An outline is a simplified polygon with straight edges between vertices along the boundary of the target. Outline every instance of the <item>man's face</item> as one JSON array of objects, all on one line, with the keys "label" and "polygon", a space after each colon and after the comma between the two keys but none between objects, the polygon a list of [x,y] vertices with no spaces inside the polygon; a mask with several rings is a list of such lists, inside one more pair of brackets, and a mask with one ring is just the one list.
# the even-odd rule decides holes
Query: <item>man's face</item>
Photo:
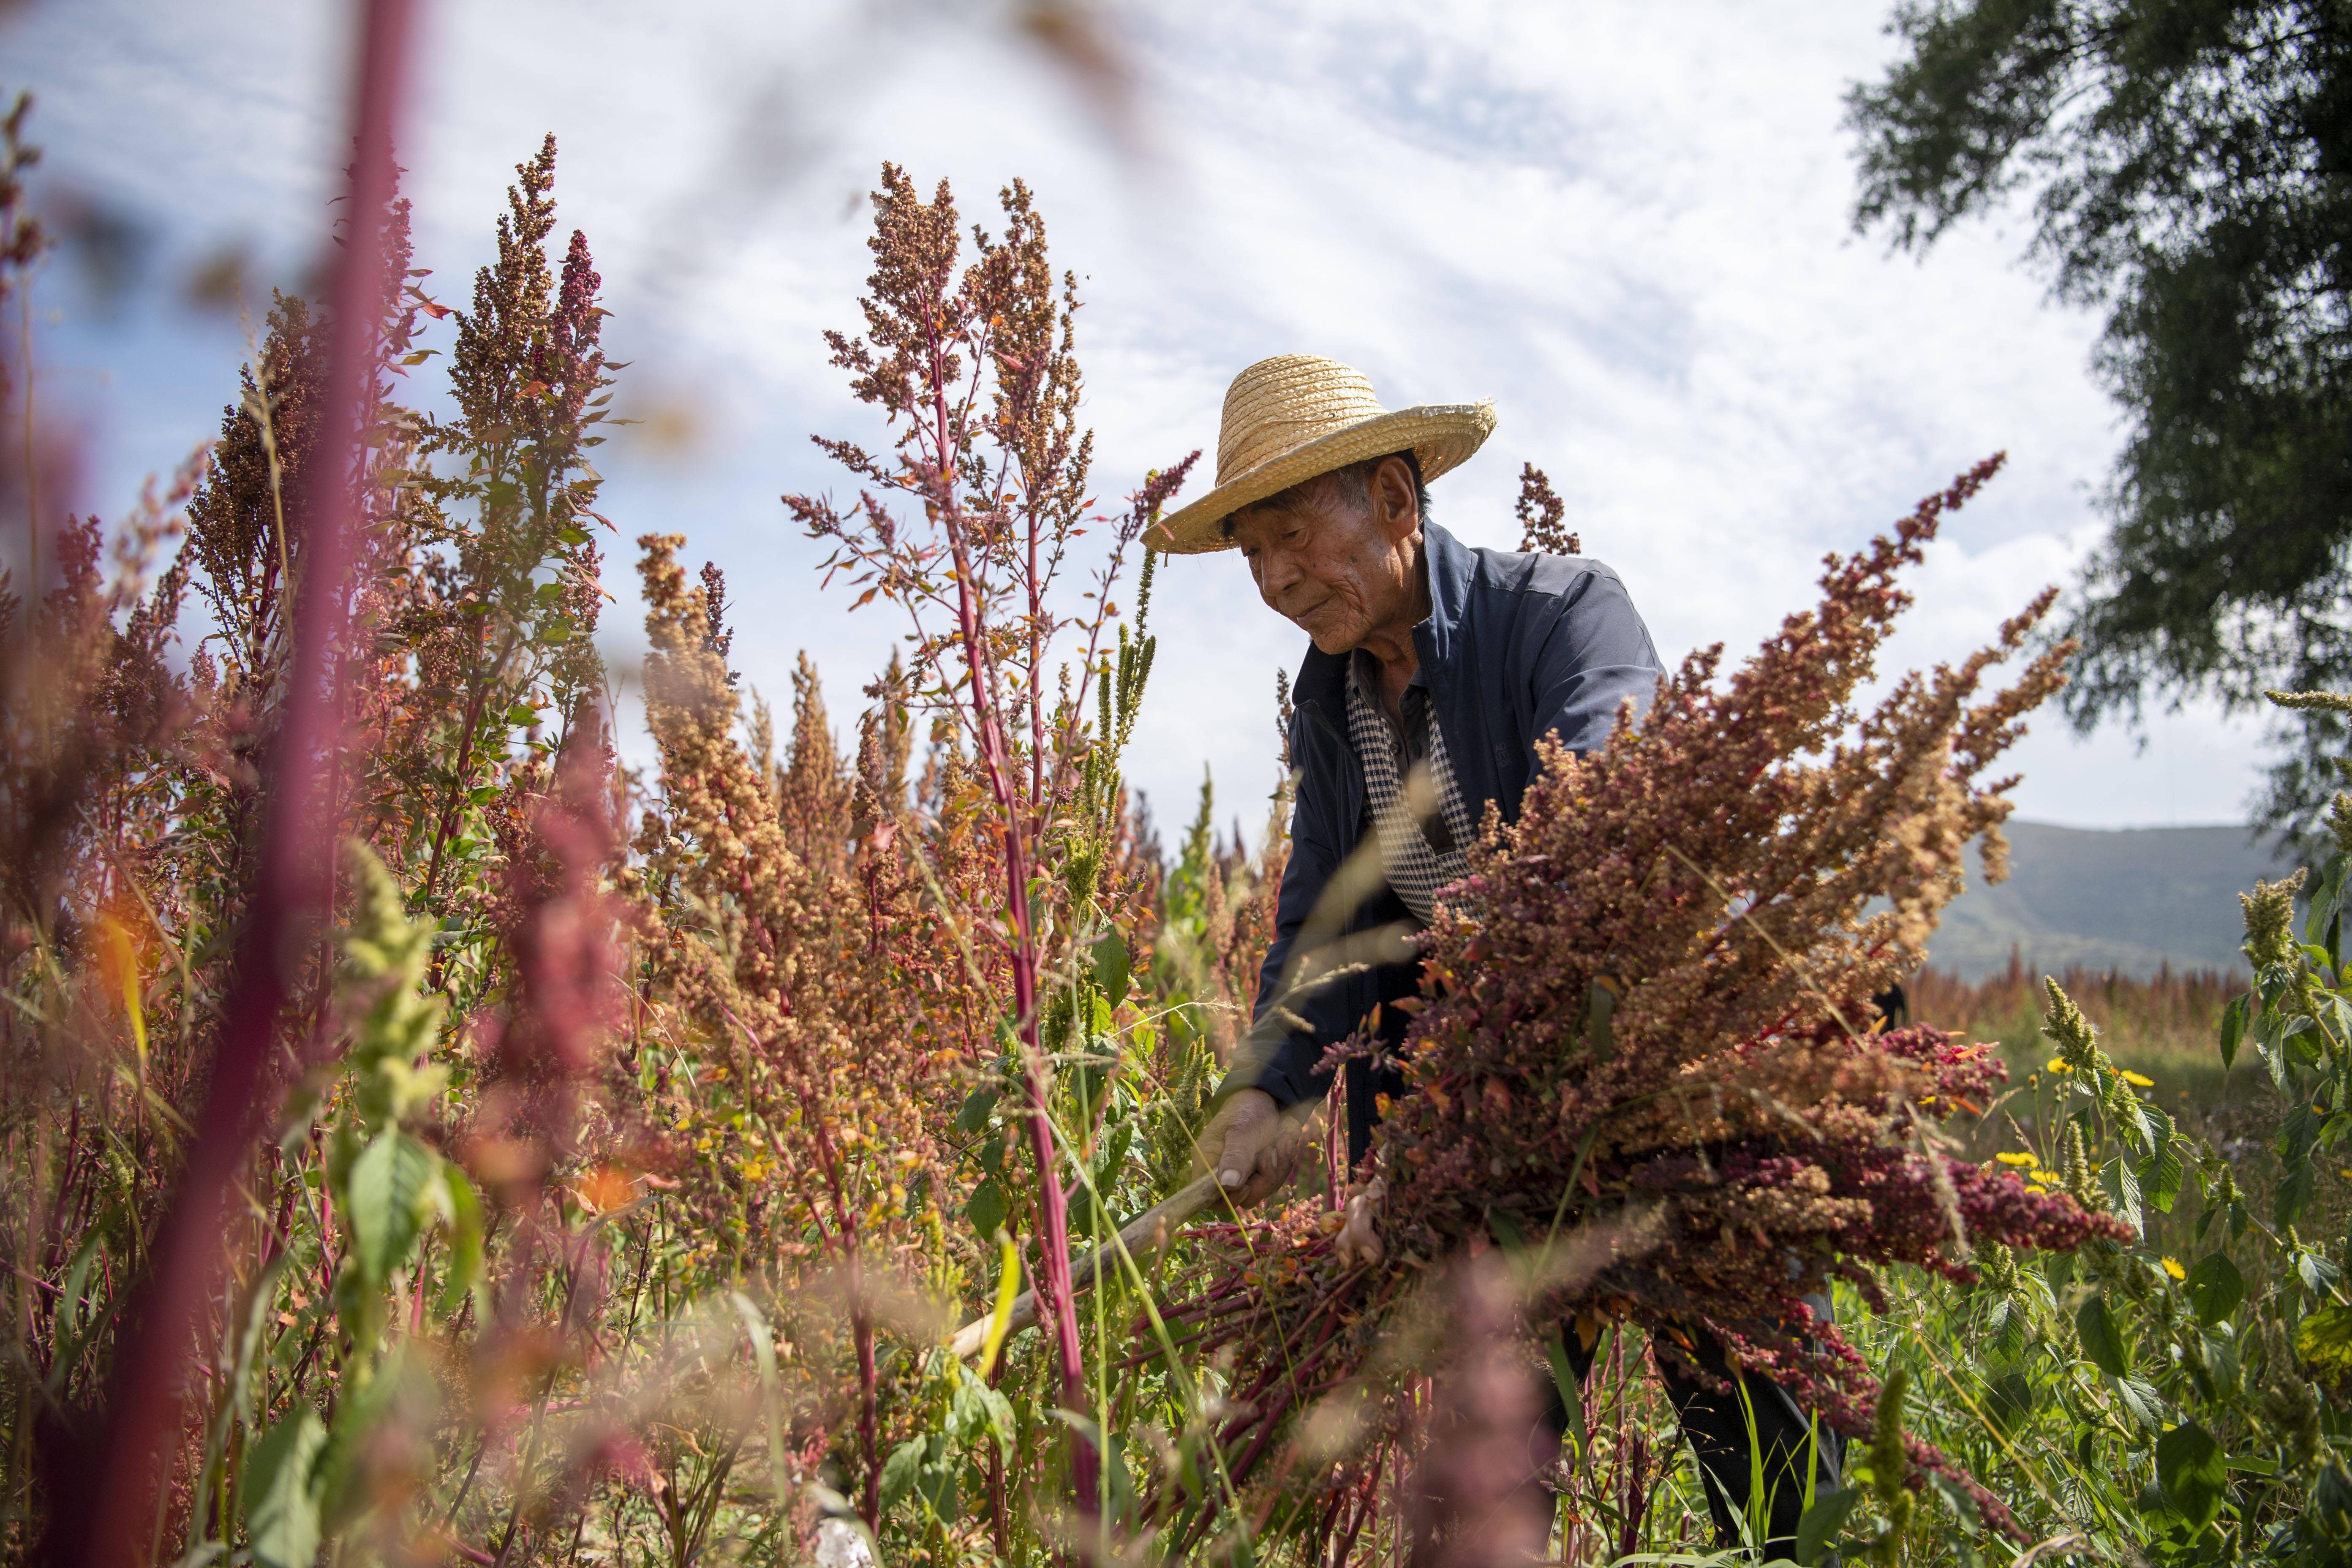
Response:
[{"label": "man's face", "polygon": [[1336,477],[1310,483],[1234,514],[1232,536],[1246,560],[1264,602],[1309,634],[1317,647],[1328,655],[1352,651],[1372,632],[1409,616],[1416,599],[1414,574],[1418,529],[1409,470],[1393,459],[1372,475],[1366,497],[1359,500]]}]

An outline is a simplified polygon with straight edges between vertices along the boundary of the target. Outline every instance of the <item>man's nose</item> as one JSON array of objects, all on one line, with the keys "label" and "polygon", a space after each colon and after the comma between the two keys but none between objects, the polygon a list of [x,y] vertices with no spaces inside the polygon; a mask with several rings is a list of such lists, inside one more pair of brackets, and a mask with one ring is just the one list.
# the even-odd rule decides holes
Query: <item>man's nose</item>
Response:
[{"label": "man's nose", "polygon": [[1271,605],[1276,604],[1286,590],[1299,580],[1300,574],[1295,562],[1285,552],[1263,549],[1254,563],[1261,596]]}]

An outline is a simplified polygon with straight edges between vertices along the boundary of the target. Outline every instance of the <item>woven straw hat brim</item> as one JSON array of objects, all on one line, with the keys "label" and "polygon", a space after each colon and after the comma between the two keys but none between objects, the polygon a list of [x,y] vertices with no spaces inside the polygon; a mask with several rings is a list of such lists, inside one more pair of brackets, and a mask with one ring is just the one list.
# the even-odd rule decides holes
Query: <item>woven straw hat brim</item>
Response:
[{"label": "woven straw hat brim", "polygon": [[1496,417],[1491,401],[1470,405],[1429,405],[1387,413],[1347,426],[1297,446],[1220,485],[1201,499],[1163,518],[1149,542],[1163,553],[1205,553],[1233,547],[1220,526],[1231,513],[1317,477],[1362,461],[1411,448],[1416,455],[1425,484],[1472,457],[1496,427]]}]

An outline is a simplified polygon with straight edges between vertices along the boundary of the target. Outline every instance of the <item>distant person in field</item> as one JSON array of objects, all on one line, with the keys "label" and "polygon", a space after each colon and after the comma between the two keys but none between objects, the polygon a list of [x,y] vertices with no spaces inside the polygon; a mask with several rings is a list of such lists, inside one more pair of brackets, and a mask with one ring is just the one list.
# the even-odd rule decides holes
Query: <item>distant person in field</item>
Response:
[{"label": "distant person in field", "polygon": [[[1288,745],[1297,781],[1290,858],[1279,890],[1276,937],[1265,960],[1250,1045],[1237,1057],[1199,1142],[1201,1159],[1238,1206],[1256,1205],[1296,1173],[1304,1112],[1329,1091],[1319,1058],[1369,1020],[1389,1050],[1401,1044],[1409,1016],[1391,1005],[1418,992],[1417,962],[1375,963],[1276,1004],[1303,931],[1344,862],[1368,843],[1380,868],[1323,940],[1343,944],[1391,926],[1425,927],[1440,889],[1466,873],[1465,849],[1489,802],[1513,820],[1549,734],[1580,755],[1603,747],[1622,705],[1651,700],[1663,668],[1643,622],[1615,573],[1591,559],[1470,548],[1432,521],[1428,484],[1472,457],[1495,426],[1490,404],[1382,409],[1362,374],[1328,359],[1289,354],[1253,364],[1234,378],[1224,399],[1214,490],[1165,519],[1155,543],[1171,553],[1240,549],[1265,605],[1308,634],[1312,644],[1297,674]],[[1724,1393],[1668,1367],[1665,1384],[1701,1467],[1718,1539],[1738,1545],[1755,1474],[1766,1484],[1767,1556],[1790,1554],[1809,1484],[1824,1492],[1839,1484],[1836,1443],[1778,1385],[1748,1374],[1745,1412],[1717,1346],[1702,1342],[1695,1356]],[[1381,1095],[1404,1092],[1400,1074],[1349,1068],[1346,1109],[1351,1162],[1362,1160]],[[1369,1259],[1380,1256],[1376,1191],[1353,1198],[1339,1246]],[[1556,1451],[1567,1417],[1555,1392],[1549,1435],[1532,1446],[1528,1486]],[[1593,1350],[1570,1324],[1562,1341],[1580,1379]]]}]

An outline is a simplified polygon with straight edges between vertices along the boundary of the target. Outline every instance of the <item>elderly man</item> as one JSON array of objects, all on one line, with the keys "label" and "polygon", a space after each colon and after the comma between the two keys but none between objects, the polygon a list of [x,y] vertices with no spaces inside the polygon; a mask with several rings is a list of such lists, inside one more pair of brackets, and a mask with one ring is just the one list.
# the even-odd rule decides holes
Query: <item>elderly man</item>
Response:
[{"label": "elderly man", "polygon": [[[1367,1022],[1391,1049],[1402,1041],[1408,1015],[1390,1004],[1417,992],[1418,964],[1381,950],[1376,933],[1427,924],[1439,889],[1465,872],[1465,846],[1489,802],[1513,819],[1548,734],[1580,755],[1603,746],[1622,704],[1650,700],[1663,667],[1617,575],[1595,561],[1469,548],[1431,521],[1427,483],[1470,458],[1494,427],[1489,404],[1383,410],[1359,373],[1316,356],[1286,355],[1250,366],[1234,380],[1223,405],[1215,490],[1164,520],[1157,543],[1172,553],[1239,548],[1265,604],[1306,631],[1313,643],[1297,679],[1289,747],[1297,782],[1290,859],[1279,891],[1276,936],[1265,961],[1251,1045],[1234,1064],[1199,1146],[1236,1205],[1256,1205],[1294,1173],[1301,1113],[1328,1091],[1318,1068],[1324,1050]],[[1810,1480],[1823,1490],[1837,1485],[1835,1453],[1784,1391],[1756,1375],[1722,1393],[1669,1371],[1667,1387],[1701,1467],[1717,1534],[1726,1545],[1761,1540],[1775,1555],[1788,1553]],[[1402,1091],[1397,1074],[1350,1072],[1346,1103],[1351,1159],[1364,1155],[1381,1095]],[[1372,1195],[1354,1201],[1342,1247],[1377,1257]],[[1701,1344],[1698,1357],[1720,1388],[1730,1385],[1719,1352]],[[1572,1330],[1564,1345],[1580,1377],[1591,1351]],[[1762,1506],[1750,1510],[1751,1478],[1766,1482]],[[1551,1442],[1566,1419],[1555,1394]]]}]

